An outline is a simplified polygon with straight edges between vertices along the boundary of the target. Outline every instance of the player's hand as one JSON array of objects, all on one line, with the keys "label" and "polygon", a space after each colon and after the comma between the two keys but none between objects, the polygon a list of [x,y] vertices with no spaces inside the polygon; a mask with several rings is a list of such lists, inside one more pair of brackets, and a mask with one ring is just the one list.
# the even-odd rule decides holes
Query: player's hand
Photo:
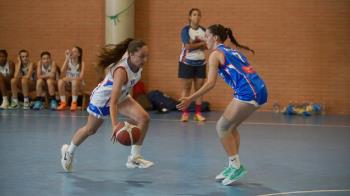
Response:
[{"label": "player's hand", "polygon": [[116,124],[112,125],[112,135],[110,140],[111,140],[113,144],[116,142],[117,142],[117,138],[116,135],[118,131],[117,126],[119,123],[120,122],[116,122]]},{"label": "player's hand", "polygon": [[69,49],[65,51],[65,53],[66,59],[70,58],[71,54],[70,55],[70,50]]},{"label": "player's hand", "polygon": [[21,64],[19,63],[21,63],[21,59],[19,54],[17,57],[17,63]]},{"label": "player's hand", "polygon": [[179,99],[180,103],[176,105],[177,109],[182,110],[182,111],[187,108],[188,108],[189,104],[190,106],[191,100],[187,97],[183,97]]}]

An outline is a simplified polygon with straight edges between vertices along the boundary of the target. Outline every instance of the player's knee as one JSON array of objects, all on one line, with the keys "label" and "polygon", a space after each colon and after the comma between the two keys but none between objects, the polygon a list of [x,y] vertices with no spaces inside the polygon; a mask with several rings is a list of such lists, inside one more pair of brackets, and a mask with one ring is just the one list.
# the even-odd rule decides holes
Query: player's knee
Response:
[{"label": "player's knee", "polygon": [[28,83],[28,79],[26,78],[22,78],[21,81],[22,85],[26,85]]},{"label": "player's knee", "polygon": [[52,79],[48,79],[46,82],[48,86],[54,85],[53,84],[53,80]]},{"label": "player's knee", "polygon": [[144,124],[148,124],[150,120],[150,116],[149,115],[147,112],[143,112],[140,117],[140,121]]},{"label": "player's knee", "polygon": [[16,78],[12,78],[11,81],[12,86],[13,85],[16,84]]},{"label": "player's knee", "polygon": [[43,84],[43,80],[42,79],[38,79],[37,82],[37,86],[41,86]]},{"label": "player's knee", "polygon": [[59,79],[58,82],[58,86],[62,86],[64,83],[65,82],[61,79]]},{"label": "player's knee", "polygon": [[222,116],[221,117],[218,121],[216,125],[216,129],[218,134],[220,138],[224,137],[226,134],[230,133],[230,128],[232,124],[231,122]]}]

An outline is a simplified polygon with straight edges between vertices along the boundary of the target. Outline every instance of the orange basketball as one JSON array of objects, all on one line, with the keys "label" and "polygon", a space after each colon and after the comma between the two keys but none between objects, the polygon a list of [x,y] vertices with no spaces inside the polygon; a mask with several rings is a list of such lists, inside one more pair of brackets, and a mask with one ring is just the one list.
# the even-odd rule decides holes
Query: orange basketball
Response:
[{"label": "orange basketball", "polygon": [[128,146],[135,144],[140,139],[141,135],[141,130],[137,127],[125,121],[126,122],[121,122],[117,124],[115,132],[116,134],[116,138],[119,143],[123,145]]}]

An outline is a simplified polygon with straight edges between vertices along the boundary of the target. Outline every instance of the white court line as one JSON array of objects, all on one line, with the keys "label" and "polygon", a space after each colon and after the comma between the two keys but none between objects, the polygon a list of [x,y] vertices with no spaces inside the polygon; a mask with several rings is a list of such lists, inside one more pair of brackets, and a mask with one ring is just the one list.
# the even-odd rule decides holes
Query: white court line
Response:
[{"label": "white court line", "polygon": [[302,191],[298,191],[288,192],[274,193],[270,194],[256,195],[259,196],[269,196],[284,195],[295,194],[312,193],[317,193],[334,192],[350,192],[350,189],[344,189],[342,190],[318,190]]},{"label": "white court line", "polygon": [[[313,124],[304,124],[288,123],[284,123],[264,122],[243,122],[243,125],[261,125],[280,126],[290,126],[309,127],[319,127],[338,128],[350,128],[350,125],[337,125]],[[86,115],[78,115],[74,116],[68,115],[62,114],[64,115],[55,115],[35,114],[36,115],[30,114],[1,114],[0,116],[16,116],[35,117],[56,117],[75,118],[85,118],[88,116]],[[152,121],[156,121],[173,122],[177,122],[181,123],[179,120],[175,119],[161,119],[151,118]],[[213,124],[217,122],[218,121],[206,121],[205,123]],[[202,124],[195,121],[188,121],[190,122],[194,122],[200,124]],[[122,119],[127,119],[125,118],[119,118]]]}]

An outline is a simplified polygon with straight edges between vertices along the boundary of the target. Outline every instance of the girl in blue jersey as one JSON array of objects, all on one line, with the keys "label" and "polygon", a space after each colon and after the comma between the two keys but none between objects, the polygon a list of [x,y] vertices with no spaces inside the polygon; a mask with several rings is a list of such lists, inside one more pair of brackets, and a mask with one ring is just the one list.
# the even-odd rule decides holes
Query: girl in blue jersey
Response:
[{"label": "girl in blue jersey", "polygon": [[114,46],[104,48],[98,63],[99,67],[107,71],[106,75],[103,81],[94,89],[90,98],[90,103],[87,110],[89,114],[86,124],[77,130],[72,139],[70,145],[64,144],[61,149],[61,163],[64,170],[71,173],[73,166],[73,156],[76,148],[90,136],[95,134],[106,118],[110,116],[112,127],[112,140],[116,140],[115,136],[116,126],[118,122],[117,114],[119,113],[131,119],[141,129],[142,135],[138,142],[132,146],[130,155],[128,158],[126,165],[129,168],[147,168],[152,166],[153,162],[145,160],[141,155],[141,148],[147,131],[150,118],[148,114],[129,94],[133,87],[141,77],[142,67],[147,60],[148,56],[148,48],[144,42],[140,40],[125,39],[126,40]]},{"label": "girl in blue jersey", "polygon": [[[205,43],[204,39],[205,35],[205,29],[199,24],[201,17],[201,11],[197,8],[192,8],[189,12],[189,24],[184,27],[181,32],[182,50],[179,61],[179,67],[178,76],[181,80],[182,85],[182,89],[181,96],[189,96],[191,92],[192,82],[194,83],[194,89],[197,90],[202,86],[206,77],[206,61],[204,52],[205,48]],[[205,121],[205,117],[202,116],[201,111],[202,97],[198,97],[196,100],[195,113],[194,119],[198,121]],[[187,122],[189,119],[189,112],[186,107],[183,111],[181,118],[181,122]]]},{"label": "girl in blue jersey", "polygon": [[[245,175],[247,171],[244,166],[240,163],[239,156],[240,136],[237,127],[263,104],[267,102],[267,90],[264,82],[249,63],[247,59],[238,49],[243,49],[248,50],[254,53],[249,47],[239,44],[233,35],[231,29],[223,27],[220,23],[209,27],[206,31],[206,42],[208,49],[212,50],[209,59],[208,81],[197,91],[192,95],[188,97],[184,97],[180,99],[181,102],[178,106],[179,109],[187,108],[191,101],[206,93],[214,87],[217,79],[217,74],[221,76],[224,80],[234,91],[233,99],[227,107],[218,122],[216,128],[222,144],[229,158],[229,163],[220,174],[216,176],[216,180],[222,180],[222,185],[228,185],[236,181]],[[228,36],[236,49],[229,48],[223,44]]]}]

